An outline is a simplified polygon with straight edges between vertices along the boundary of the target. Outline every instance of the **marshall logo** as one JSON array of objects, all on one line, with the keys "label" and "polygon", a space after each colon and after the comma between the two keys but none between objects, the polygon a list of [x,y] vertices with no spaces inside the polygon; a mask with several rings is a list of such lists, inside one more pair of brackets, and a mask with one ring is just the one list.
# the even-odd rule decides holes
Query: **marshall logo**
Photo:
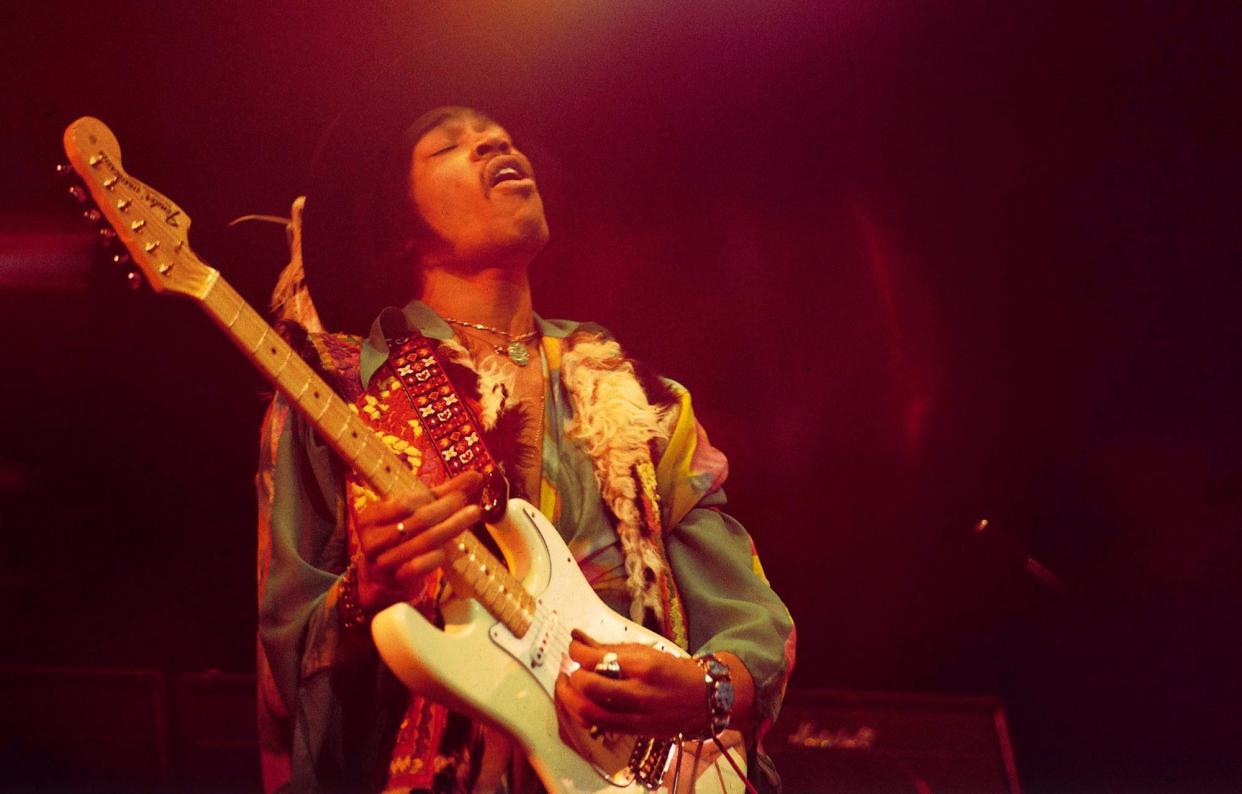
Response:
[{"label": "marshall logo", "polygon": [[788,746],[817,749],[868,750],[873,747],[877,734],[876,730],[868,726],[861,726],[855,731],[839,728],[835,730],[820,727],[813,720],[802,720],[795,731],[786,738]]}]

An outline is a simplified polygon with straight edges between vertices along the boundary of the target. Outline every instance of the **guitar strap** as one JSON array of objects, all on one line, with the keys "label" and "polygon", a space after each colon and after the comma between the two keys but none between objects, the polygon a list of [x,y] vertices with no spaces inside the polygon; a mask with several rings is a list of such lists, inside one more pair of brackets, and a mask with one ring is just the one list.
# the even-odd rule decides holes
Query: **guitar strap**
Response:
[{"label": "guitar strap", "polygon": [[448,479],[465,471],[478,471],[485,477],[480,504],[487,520],[495,521],[504,515],[509,496],[508,482],[485,444],[477,421],[472,412],[461,399],[434,351],[433,343],[420,333],[414,332],[408,336],[388,339],[390,355],[385,365],[400,384],[424,431],[429,437],[445,468]]},{"label": "guitar strap", "polygon": [[[387,338],[389,354],[387,360],[372,379],[373,383],[396,382],[408,401],[409,410],[396,412],[393,424],[403,424],[411,412],[423,430],[422,449],[434,449],[442,464],[446,480],[465,471],[477,471],[486,476],[479,501],[487,521],[497,521],[505,512],[509,496],[509,486],[496,460],[486,446],[479,422],[468,404],[461,397],[436,353],[436,343],[411,328],[405,336]],[[385,792],[408,791],[412,789],[437,788],[436,780],[450,770],[441,766],[452,757],[459,764],[472,765],[479,760],[472,755],[479,749],[472,738],[462,737],[450,741],[451,747],[441,747],[441,738],[449,728],[447,710],[419,695],[413,695],[393,745]],[[392,433],[401,432],[397,427],[390,426]],[[463,768],[456,774],[471,773]]]}]

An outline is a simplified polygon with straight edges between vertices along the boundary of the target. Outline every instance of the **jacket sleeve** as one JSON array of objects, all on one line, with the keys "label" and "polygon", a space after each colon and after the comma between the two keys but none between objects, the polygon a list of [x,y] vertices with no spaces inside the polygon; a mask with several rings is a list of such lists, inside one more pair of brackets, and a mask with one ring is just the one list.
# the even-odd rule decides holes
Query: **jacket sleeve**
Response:
[{"label": "jacket sleeve", "polygon": [[344,631],[338,615],[339,579],[349,560],[342,481],[331,450],[320,442],[305,422],[279,397],[274,400],[263,423],[256,483],[259,503],[258,626],[260,738],[263,745],[265,785],[269,791],[289,785],[294,790],[312,790],[336,780],[365,780],[375,773],[375,757],[375,733],[396,729],[384,703],[404,703],[404,691],[380,664],[368,634]]},{"label": "jacket sleeve", "polygon": [[776,718],[793,665],[796,635],[790,614],[765,577],[749,532],[724,510],[727,502],[722,488],[728,469],[726,457],[710,445],[705,432],[695,419],[688,391],[673,383],[679,402],[670,436],[657,462],[657,481],[666,531],[666,551],[688,618],[690,647],[695,653],[728,651],[739,656],[755,682],[755,713],[760,737]]}]

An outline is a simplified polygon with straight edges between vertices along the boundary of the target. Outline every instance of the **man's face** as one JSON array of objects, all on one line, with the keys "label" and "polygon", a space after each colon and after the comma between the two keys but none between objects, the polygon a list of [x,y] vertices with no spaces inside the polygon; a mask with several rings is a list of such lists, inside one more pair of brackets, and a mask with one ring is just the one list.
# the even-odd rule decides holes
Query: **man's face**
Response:
[{"label": "man's face", "polygon": [[472,267],[502,265],[517,260],[529,261],[547,242],[549,231],[529,160],[513,146],[507,132],[493,121],[472,112],[460,112],[446,117],[420,137],[413,148],[411,170],[411,200],[424,226],[419,244],[425,262],[465,264]]}]

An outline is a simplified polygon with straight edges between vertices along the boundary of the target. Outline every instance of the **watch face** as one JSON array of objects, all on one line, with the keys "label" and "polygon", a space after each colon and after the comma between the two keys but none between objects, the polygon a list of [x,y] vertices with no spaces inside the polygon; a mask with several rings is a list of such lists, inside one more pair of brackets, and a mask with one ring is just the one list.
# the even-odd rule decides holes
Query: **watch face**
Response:
[{"label": "watch face", "polygon": [[715,687],[712,696],[712,712],[718,714],[730,712],[734,704],[734,692],[733,685],[728,681],[719,681]]}]

